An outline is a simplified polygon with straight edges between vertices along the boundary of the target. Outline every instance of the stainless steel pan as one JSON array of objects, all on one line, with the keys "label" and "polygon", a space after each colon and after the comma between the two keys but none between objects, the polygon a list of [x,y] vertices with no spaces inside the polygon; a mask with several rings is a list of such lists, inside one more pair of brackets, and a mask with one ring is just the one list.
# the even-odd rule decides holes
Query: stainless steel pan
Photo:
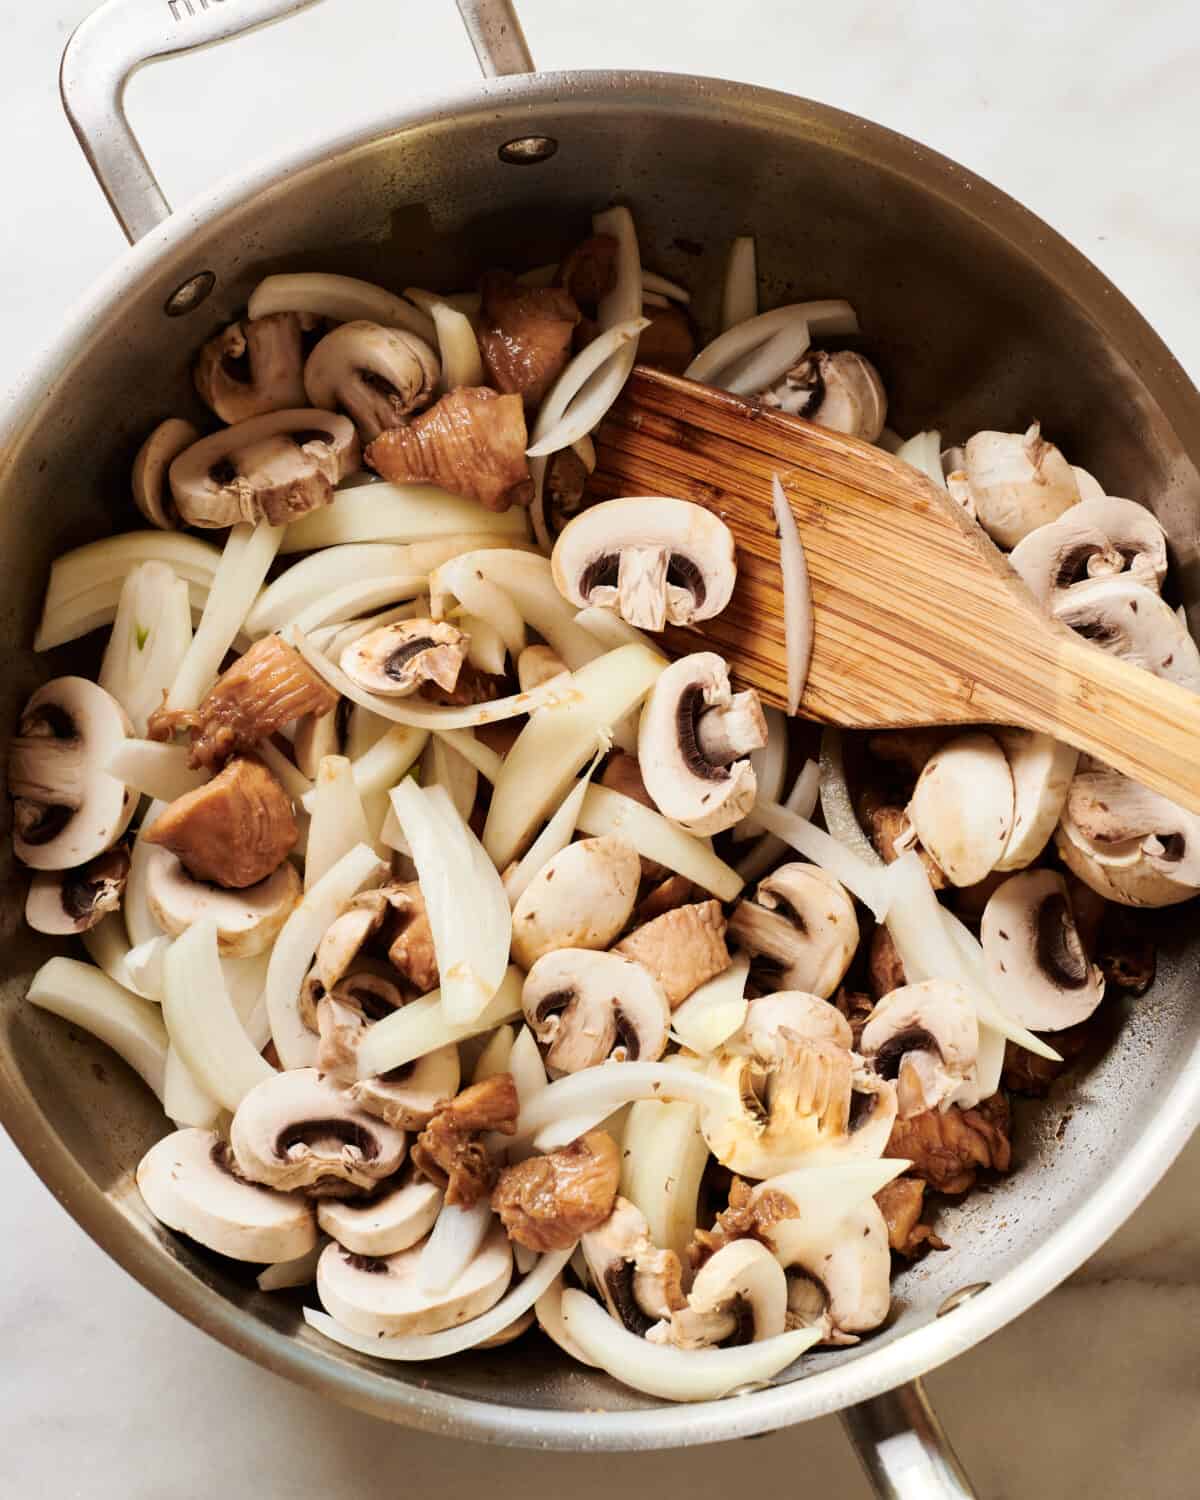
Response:
[{"label": "stainless steel pan", "polygon": [[[49,665],[28,650],[51,557],[70,545],[134,524],[127,474],[138,441],[158,418],[191,413],[190,353],[241,306],[261,275],[283,267],[335,269],[393,284],[463,285],[488,264],[548,261],[582,233],[595,206],[616,197],[633,205],[647,263],[696,287],[698,316],[712,325],[721,249],[732,234],[754,227],[769,300],[841,294],[853,299],[885,376],[900,432],[937,419],[950,434],[1041,419],[1074,459],[1104,477],[1111,491],[1149,499],[1168,529],[1186,602],[1200,605],[1200,397],[1145,321],[1080,254],[998,190],[912,141],[825,106],[723,81],[637,73],[536,74],[506,0],[459,0],[486,82],[261,165],[172,215],[122,115],[122,83],[139,61],[220,39],[302,7],[294,0],[109,0],[72,38],[63,60],[63,100],[99,179],[134,246],[80,305],[7,404],[0,442],[2,733]],[[264,1365],[335,1399],[425,1430],[531,1447],[633,1449],[715,1442],[842,1410],[882,1494],[909,1497],[970,1493],[915,1384],[919,1376],[1002,1326],[1060,1282],[1124,1220],[1163,1172],[1200,1118],[1200,1017],[1195,950],[1179,921],[1150,1000],[1135,1006],[1111,1049],[1020,1119],[1014,1176],[944,1216],[953,1253],[929,1258],[898,1278],[890,1327],[857,1348],[806,1358],[803,1376],[735,1400],[696,1406],[660,1406],[567,1363],[540,1340],[421,1369],[375,1366],[308,1333],[289,1302],[257,1293],[252,1280],[166,1233],[142,1209],[131,1170],[163,1125],[154,1100],[104,1048],[21,1002],[30,972],[53,947],[21,926],[22,879],[6,846],[1,858],[0,1117],[27,1158],[78,1222],[138,1279],[194,1323]]]}]

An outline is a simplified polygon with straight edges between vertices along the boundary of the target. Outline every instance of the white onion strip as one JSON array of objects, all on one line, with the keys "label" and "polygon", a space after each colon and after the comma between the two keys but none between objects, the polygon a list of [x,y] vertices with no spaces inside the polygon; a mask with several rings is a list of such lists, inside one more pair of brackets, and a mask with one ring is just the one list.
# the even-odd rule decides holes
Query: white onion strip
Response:
[{"label": "white onion strip", "polygon": [[424,1244],[417,1264],[417,1277],[422,1288],[433,1295],[446,1290],[469,1265],[482,1245],[494,1220],[488,1196],[486,1196],[469,1208],[443,1203],[434,1226]]},{"label": "white onion strip", "polygon": [[598,1368],[595,1364],[570,1337],[562,1317],[561,1301],[565,1289],[561,1273],[535,1302],[535,1314],[540,1328],[547,1336],[576,1362],[591,1368]]},{"label": "white onion strip", "polygon": [[[757,795],[772,801],[783,801],[784,783],[788,761],[790,733],[786,714],[771,705],[762,705],[768,733],[766,744],[749,755],[756,779]],[[760,834],[761,830],[751,816],[746,816],[730,831],[733,843],[744,842]]]},{"label": "white onion strip", "polygon": [[749,958],[740,954],[724,972],[697,988],[673,1013],[670,1027],[680,1041],[693,1052],[702,1056],[710,1055],[742,1026],[749,1008],[745,993],[749,970]]},{"label": "white onion strip", "polygon": [[440,566],[428,580],[431,605],[437,619],[444,615],[446,595],[453,595],[464,609],[488,620],[503,638],[506,648],[515,662],[526,644],[525,622],[517,606],[501,584],[493,581],[476,565],[471,553]]},{"label": "white onion strip", "polygon": [[81,934],[81,940],[92,962],[119,986],[147,999],[156,998],[147,994],[136,981],[129,967],[129,957],[133,950],[129,941],[122,912],[114,911],[107,914],[94,926]]},{"label": "white onion strip", "polygon": [[98,683],[118,701],[129,716],[136,735],[145,736],[150,715],[160,706],[186,655],[193,634],[188,582],[180,579],[166,563],[151,561],[138,564],[124,579],[110,638],[99,672]]},{"label": "white onion strip", "polygon": [[440,991],[435,991],[409,1003],[368,1028],[357,1052],[358,1076],[362,1078],[374,1077],[422,1057],[437,1049],[489,1031],[522,1015],[521,998],[523,973],[515,967],[510,967],[497,991],[483,1012],[471,1022],[460,1025],[448,1023],[440,1002]]},{"label": "white onion strip", "polygon": [[163,1095],[168,1038],[159,1008],[119,985],[91,964],[64,957],[53,957],[40,967],[34,976],[27,993],[29,1002],[91,1033],[126,1061],[161,1099]]},{"label": "white onion strip", "polygon": [[716,378],[716,382],[732,393],[748,397],[761,393],[777,381],[800,360],[810,345],[811,337],[807,320],[799,316],[784,324],[765,342]]},{"label": "white onion strip", "polygon": [[643,292],[648,290],[664,296],[672,301],[687,305],[691,303],[691,294],[684,286],[659,274],[641,267],[641,280]]},{"label": "white onion strip", "polygon": [[[818,763],[808,760],[798,775],[783,805],[787,811],[807,820],[811,820],[818,800],[821,775]],[[783,841],[771,833],[764,833],[736,866],[738,874],[747,885],[760,878],[783,854],[787,847]]]},{"label": "white onion strip", "polygon": [[560,1140],[561,1126],[587,1116],[598,1122],[617,1109],[638,1099],[680,1099],[713,1110],[731,1110],[737,1106],[732,1089],[705,1074],[659,1062],[611,1062],[558,1079],[536,1095],[522,1110],[518,1121],[517,1142],[532,1141],[538,1150],[550,1150],[574,1138],[574,1134]]},{"label": "white onion strip", "polygon": [[105,768],[112,775],[140,793],[165,802],[170,802],[206,784],[210,778],[210,772],[188,766],[190,752],[187,746],[137,739],[125,739],[114,749]]},{"label": "white onion strip", "polygon": [[315,509],[287,526],[280,554],[313,551],[335,545],[377,542],[404,544],[455,534],[488,533],[524,540],[528,532],[528,520],[521,507],[511,507],[505,512],[491,512],[475,500],[452,494],[432,484],[397,484],[381,482],[340,490],[329,505]]},{"label": "white onion strip", "polygon": [[756,247],[753,235],[735,237],[731,244],[727,260],[722,295],[721,327],[723,332],[756,316],[759,310],[758,305]]},{"label": "white onion strip", "polygon": [[122,911],[131,947],[136,947],[162,935],[162,931],[150,908],[147,891],[149,862],[155,847],[145,841],[144,834],[168,805],[165,801],[153,800],[146,809],[130,852],[130,863],[122,904]]},{"label": "white onion strip", "polygon": [[858,333],[857,317],[849,303],[840,298],[783,305],[741,323],[721,334],[701,351],[684,372],[686,377],[701,382],[710,382],[731,364],[761,345],[782,327],[800,317],[806,319],[812,336]]},{"label": "white onion strip", "polygon": [[411,603],[427,593],[427,575],[422,573],[361,580],[346,584],[310,602],[286,623],[306,633],[331,622],[339,623],[351,620],[366,610],[377,610],[396,603]]},{"label": "white onion strip", "polygon": [[506,1329],[534,1305],[561,1272],[573,1252],[573,1247],[544,1254],[529,1274],[488,1311],[457,1327],[426,1335],[387,1335],[374,1337],[349,1330],[326,1314],[305,1307],[304,1316],[309,1325],[332,1340],[344,1346],[381,1359],[414,1362],[444,1358],[476,1346]]},{"label": "white onion strip", "polygon": [[[123,580],[111,579],[100,583],[93,588],[44,610],[33,645],[35,651],[44,652],[72,641],[115,622]],[[200,618],[209,593],[207,585],[187,582],[189,609],[193,622]]]},{"label": "white onion strip", "polygon": [[779,537],[783,588],[788,710],[789,715],[794,716],[798,713],[809,670],[813,645],[814,624],[811,585],[804,551],[794,517],[779,477],[776,473],[772,478],[772,501]]},{"label": "white onion strip", "polygon": [[[457,584],[469,588],[471,579],[498,585],[523,621],[544,639],[572,672],[602,654],[605,647],[577,623],[575,610],[563,600],[554,583],[549,559],[531,551],[493,549],[462,555],[435,570],[430,577],[431,605],[437,618],[444,612],[446,594],[458,598]],[[463,598],[459,601],[473,610],[477,607]],[[643,642],[655,650],[654,644],[643,637]]]},{"label": "white onion strip", "polygon": [[926,430],[918,433],[901,445],[896,451],[895,456],[924,474],[943,492],[948,491],[942,465],[940,433],[936,430]]},{"label": "white onion strip", "polygon": [[744,883],[739,873],[715,855],[707,842],[686,833],[659,813],[610,788],[592,784],[586,792],[577,825],[580,831],[591,836],[617,834],[629,840],[641,854],[684,876],[723,901],[735,900]]},{"label": "white onion strip", "polygon": [[45,598],[45,612],[49,612],[102,585],[116,585],[118,592],[127,575],[142,563],[153,561],[168,564],[178,576],[207,589],[211,586],[221,559],[221,548],[208,541],[179,532],[145,529],[106,538],[69,550],[52,563]]},{"label": "white onion strip", "polygon": [[311,1285],[315,1282],[317,1265],[321,1254],[329,1242],[329,1236],[319,1235],[313,1248],[304,1254],[291,1260],[273,1263],[260,1272],[256,1279],[259,1289],[268,1292]]},{"label": "white onion strip", "polygon": [[365,280],[337,274],[308,272],[269,275],[260,282],[249,298],[248,315],[252,320],[280,312],[306,313],[340,322],[367,320],[389,327],[406,329],[434,345],[436,340],[432,319],[424,312],[387,290]]},{"label": "white onion strip", "polygon": [[165,935],[150,939],[129,950],[126,959],[126,968],[130,981],[129,987],[146,998],[161,1004],[165,991],[165,957],[171,946],[171,939]]},{"label": "white onion strip", "polygon": [[[536,420],[527,455],[531,458],[547,458],[591,432],[609,408],[627,377],[626,362],[632,369],[632,360],[628,358],[630,348],[636,349],[637,336],[649,325],[649,319],[636,315],[614,325],[587,345],[564,370],[547,396]],[[554,421],[544,420],[542,413],[553,414]],[[601,375],[603,383],[592,384]]]},{"label": "white onion strip", "polygon": [[437,301],[429,309],[435,328],[442,365],[442,388],[448,392],[457,388],[478,386],[484,384],[484,368],[476,334],[470,318],[445,302]]},{"label": "white onion strip", "polygon": [[307,798],[312,795],[313,784],[286,754],[269,740],[262,740],[256,747],[256,753],[265,763],[293,801],[302,803],[307,811]]},{"label": "white onion strip", "polygon": [[602,752],[598,752],[521,860],[504,875],[503,881],[510,904],[514,906],[538,872],[558,853],[570,843],[575,831],[583,801],[590,782],[602,758]]},{"label": "white onion strip", "polygon": [[469,728],[465,729],[437,729],[436,734],[460,756],[471,764],[485,779],[494,784],[503,766],[503,757],[479,740]]},{"label": "white onion strip", "polygon": [[[380,792],[389,791],[409,770],[420,757],[428,741],[428,731],[405,725],[396,725],[386,729],[375,742],[352,762],[354,785],[360,798],[365,799]],[[303,808],[311,814],[316,810],[316,787],[304,792],[301,799]]]},{"label": "white onion strip", "polygon": [[178,1127],[213,1128],[219,1119],[222,1108],[219,1101],[205,1091],[188,1068],[177,1047],[169,1045],[167,1051],[162,1102],[165,1115]]},{"label": "white onion strip", "polygon": [[311,820],[305,854],[304,888],[307,892],[335,865],[358,844],[370,844],[372,840],[351,761],[342,755],[323,756],[318,767],[317,779],[312,793]]},{"label": "white onion strip", "polygon": [[780,805],[763,801],[754,804],[754,816],[768,832],[772,833],[838,880],[867,905],[880,922],[886,916],[890,890],[882,871],[867,864],[838,841],[806,819],[798,816]]}]

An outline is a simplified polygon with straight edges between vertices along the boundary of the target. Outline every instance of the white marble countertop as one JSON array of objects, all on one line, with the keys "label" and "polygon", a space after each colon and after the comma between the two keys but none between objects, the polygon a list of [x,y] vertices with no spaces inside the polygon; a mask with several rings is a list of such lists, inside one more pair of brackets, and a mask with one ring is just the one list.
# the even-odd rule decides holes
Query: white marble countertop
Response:
[{"label": "white marble countertop", "polygon": [[[919,7],[853,0],[825,8],[768,0],[524,0],[522,14],[534,54],[543,67],[634,66],[724,75],[806,94],[867,116],[936,146],[1008,190],[1072,239],[1131,297],[1200,380],[1200,93],[1200,14],[1188,0],[1018,0],[1005,7],[974,0],[925,0]],[[577,1500],[613,1494],[725,1497],[752,1474],[755,1492],[866,1497],[866,1486],[833,1418],[761,1439],[681,1454],[597,1456],[537,1455],[448,1444],[330,1406],[254,1367],[198,1333],[150,1297],[89,1242],[0,1136],[0,1495],[73,1500],[171,1500],[461,1495],[481,1485],[499,1498],[568,1488]],[[928,1381],[932,1395],[981,1494],[995,1500],[1086,1495],[1092,1500],[1194,1496],[1200,1467],[1200,1142],[1195,1142],[1128,1226],[1073,1280],[1021,1320]],[[328,0],[324,6],[232,47],[145,70],[129,88],[129,112],[173,202],[282,142],[336,127],[343,114],[399,104],[412,77],[428,92],[470,81],[474,64],[449,0],[417,7],[392,0]],[[59,50],[93,0],[45,0],[4,7],[0,31],[7,83],[1,103],[8,212],[0,220],[0,262],[6,290],[0,389],[74,296],[119,254],[123,242],[60,114],[55,83]],[[263,111],[255,71],[268,65],[276,79],[271,111]]]}]

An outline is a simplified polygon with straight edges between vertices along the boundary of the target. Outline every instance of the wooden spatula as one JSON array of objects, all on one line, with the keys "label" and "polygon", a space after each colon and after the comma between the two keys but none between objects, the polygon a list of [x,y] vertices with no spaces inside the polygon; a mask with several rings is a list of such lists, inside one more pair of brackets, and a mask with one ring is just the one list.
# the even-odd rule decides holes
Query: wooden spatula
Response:
[{"label": "wooden spatula", "polygon": [[804,716],[844,727],[877,728],[969,723],[1016,725],[1047,732],[1200,813],[1200,696],[1107,654],[1045,615],[980,528],[923,475],[878,448],[677,377],[638,367],[596,437],[598,461],[588,498],[659,494],[689,499],[722,516],[738,543],[738,582],[729,608],[698,631],[673,630],[667,639],[674,650],[718,649],[728,660],[741,684],[757,689],[764,701],[784,706],[786,677],[782,587],[771,499],[771,477],[778,473],[795,515],[811,578],[816,623],[811,666],[800,709]]}]

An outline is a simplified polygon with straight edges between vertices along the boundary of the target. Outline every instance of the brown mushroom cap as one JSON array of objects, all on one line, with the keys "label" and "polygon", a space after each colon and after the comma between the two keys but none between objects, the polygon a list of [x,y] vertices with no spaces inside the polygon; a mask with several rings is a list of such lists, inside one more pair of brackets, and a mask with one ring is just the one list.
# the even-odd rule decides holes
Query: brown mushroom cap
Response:
[{"label": "brown mushroom cap", "polygon": [[129,869],[130,862],[127,850],[119,847],[104,852],[86,864],[67,871],[40,871],[33,877],[25,908],[26,921],[34,930],[53,935],[77,934],[91,929],[108,913],[119,908]]},{"label": "brown mushroom cap", "polygon": [[410,696],[426,681],[432,682],[447,692],[454,692],[467,652],[468,636],[448,623],[425,618],[400,620],[368,632],[346,648],[341,657],[340,668],[356,683],[369,691],[388,696]]},{"label": "brown mushroom cap", "polygon": [[200,432],[189,422],[176,418],[168,418],[155,427],[143,443],[134,460],[131,479],[132,496],[139,510],[153,525],[162,529],[173,529],[179,525],[179,518],[168,483],[168,471],[173,460],[200,438]]},{"label": "brown mushroom cap", "polygon": [[304,405],[303,360],[303,326],[313,321],[293,312],[282,312],[231,324],[201,347],[193,372],[194,384],[199,395],[224,423],[235,424],[263,414]]},{"label": "brown mushroom cap", "polygon": [[342,324],[319,341],[304,366],[303,388],[312,407],[345,412],[354,423],[364,444],[370,443],[385,430],[401,426],[410,415],[431,403],[441,374],[440,360],[429,344],[415,334],[364,320],[356,320]]}]

